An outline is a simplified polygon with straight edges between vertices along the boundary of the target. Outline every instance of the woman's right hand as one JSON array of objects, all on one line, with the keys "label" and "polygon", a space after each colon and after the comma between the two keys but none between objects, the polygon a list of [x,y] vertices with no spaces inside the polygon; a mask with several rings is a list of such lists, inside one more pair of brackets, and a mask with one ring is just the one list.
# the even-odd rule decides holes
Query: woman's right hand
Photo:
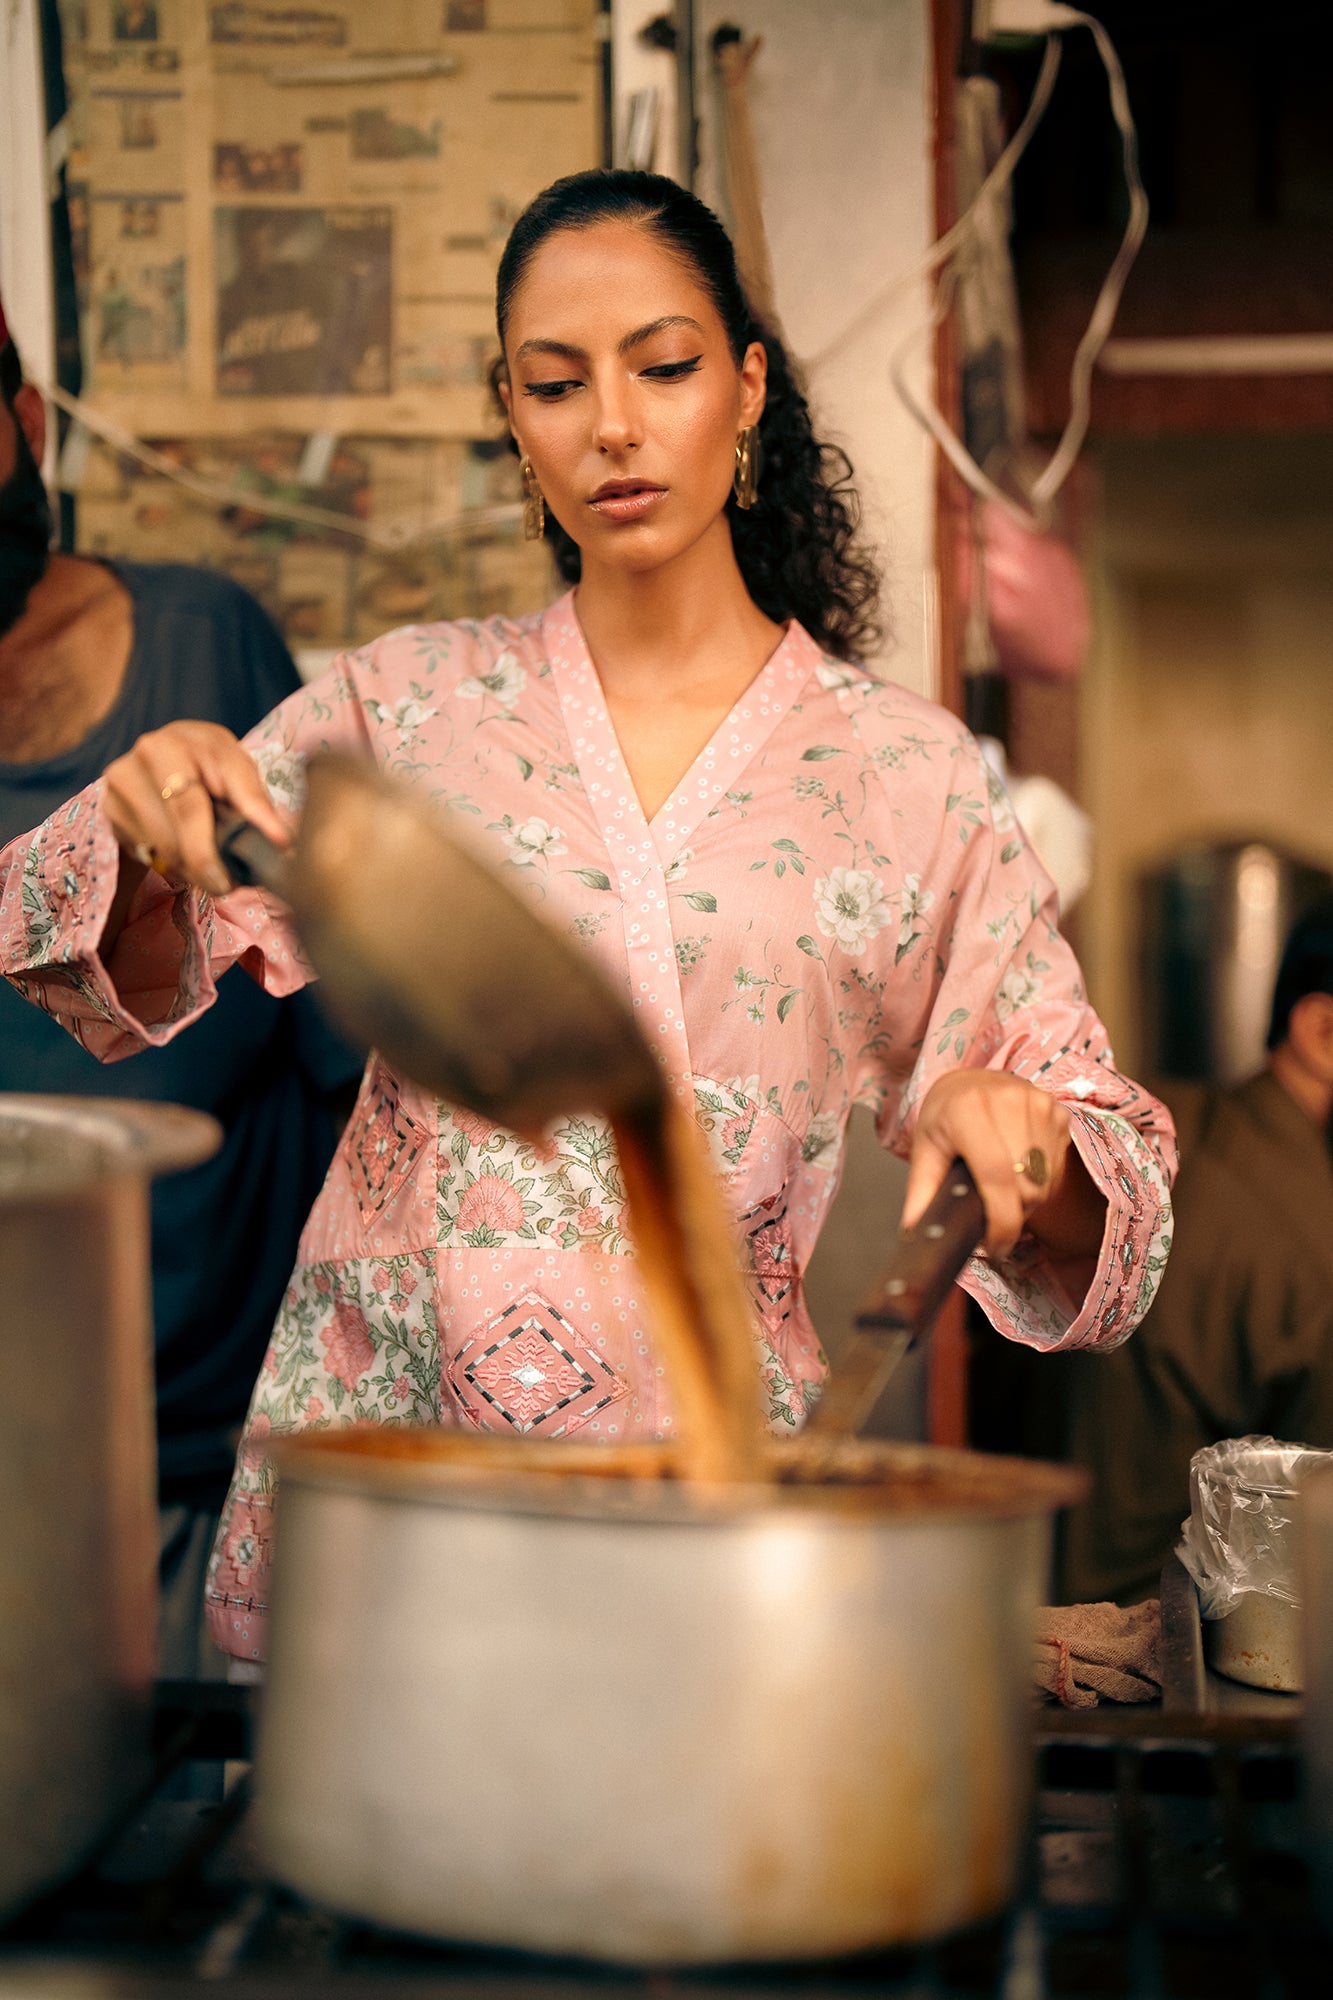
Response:
[{"label": "woman's right hand", "polygon": [[240,814],[283,849],[291,843],[292,828],[271,801],[254,760],[231,732],[218,724],[182,720],[141,736],[127,753],[110,764],[105,772],[104,807],[123,852],[142,868],[151,867],[177,886],[195,885],[213,895],[226,894],[232,885],[219,854],[215,831],[215,801]]}]

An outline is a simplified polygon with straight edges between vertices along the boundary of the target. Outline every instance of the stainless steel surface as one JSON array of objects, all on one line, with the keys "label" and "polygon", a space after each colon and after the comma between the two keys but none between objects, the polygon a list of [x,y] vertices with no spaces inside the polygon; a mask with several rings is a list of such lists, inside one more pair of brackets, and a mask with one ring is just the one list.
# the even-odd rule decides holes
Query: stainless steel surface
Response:
[{"label": "stainless steel surface", "polygon": [[1301,1641],[1302,1614],[1299,1606],[1256,1591],[1242,1596],[1226,1616],[1208,1621],[1206,1640],[1210,1661],[1217,1672],[1252,1688],[1288,1695],[1301,1693],[1304,1681]]},{"label": "stainless steel surface", "polygon": [[231,831],[226,844],[232,873],[257,880],[289,901],[304,946],[321,977],[324,998],[349,1031],[426,1089],[522,1132],[537,1133],[561,1113],[596,1109],[614,1116],[661,1097],[662,1075],[629,1010],[585,954],[572,946],[472,848],[463,825],[367,762],[328,751],[310,760],[306,803],[292,855],[281,855],[251,829]]},{"label": "stainless steel surface", "polygon": [[643,1963],[814,1957],[937,1936],[998,1910],[1013,1891],[1029,1800],[1031,1748],[1030,1631],[1045,1580],[1051,1514],[1081,1486],[1076,1473],[919,1447],[812,1444],[804,1460],[869,1485],[696,1491],[667,1483],[450,1472],[447,1433],[388,1445],[336,1433],[290,1441],[283,1457],[271,1655],[258,1768],[258,1819],[266,1858],[282,1880],[343,1910],[431,1935]]},{"label": "stainless steel surface", "polygon": [[172,1107],[119,1102],[0,1095],[0,1520],[0,1917],[75,1863],[142,1772],[154,1660],[157,1553],[146,1182],[151,1175],[194,1164],[213,1150],[219,1136],[212,1119]]},{"label": "stainless steel surface", "polygon": [[1221,1610],[1204,1589],[1206,1651],[1217,1672],[1245,1685],[1291,1694],[1302,1687],[1298,1558],[1301,1472],[1327,1456],[1293,1443],[1247,1438],[1221,1442],[1210,1452],[1196,1455],[1191,1471],[1191,1518],[1186,1530],[1187,1555],[1193,1565],[1207,1544],[1208,1562],[1238,1586],[1228,1607]]},{"label": "stainless steel surface", "polygon": [[1160,1590],[1162,1637],[1160,1664],[1163,1712],[1170,1716],[1247,1717],[1295,1727],[1303,1707],[1298,1694],[1274,1692],[1262,1686],[1247,1685],[1216,1672],[1209,1661],[1196,1584],[1174,1554],[1163,1568]]}]

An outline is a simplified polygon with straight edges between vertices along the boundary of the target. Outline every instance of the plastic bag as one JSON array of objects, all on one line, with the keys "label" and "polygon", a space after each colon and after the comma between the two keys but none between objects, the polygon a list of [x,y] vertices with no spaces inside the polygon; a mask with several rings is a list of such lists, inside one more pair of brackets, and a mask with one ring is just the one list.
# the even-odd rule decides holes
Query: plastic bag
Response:
[{"label": "plastic bag", "polygon": [[1198,1587],[1202,1615],[1210,1620],[1224,1617],[1247,1592],[1267,1595],[1292,1605],[1300,1604],[1295,1538],[1298,1479],[1317,1465],[1333,1462],[1333,1452],[1255,1435],[1224,1441],[1195,1453],[1190,1468],[1191,1511],[1176,1553]]}]

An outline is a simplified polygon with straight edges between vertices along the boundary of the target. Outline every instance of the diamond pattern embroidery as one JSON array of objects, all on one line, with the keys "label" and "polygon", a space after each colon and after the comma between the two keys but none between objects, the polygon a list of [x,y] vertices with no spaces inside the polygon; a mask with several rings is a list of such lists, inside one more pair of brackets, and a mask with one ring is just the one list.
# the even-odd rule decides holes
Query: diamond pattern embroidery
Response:
[{"label": "diamond pattern embroidery", "polygon": [[494,1416],[519,1433],[559,1436],[577,1428],[628,1391],[625,1383],[604,1359],[588,1348],[564,1316],[536,1292],[528,1292],[479,1330],[455,1357],[447,1370],[450,1382],[471,1421],[483,1428],[498,1428]]},{"label": "diamond pattern embroidery", "polygon": [[381,1083],[379,1090],[369,1095],[352,1143],[350,1162],[353,1191],[363,1223],[368,1224],[390,1201],[407,1178],[423,1147],[423,1138],[402,1111],[396,1093]]},{"label": "diamond pattern embroidery", "polygon": [[790,1317],[793,1268],[786,1204],[780,1196],[773,1196],[742,1218],[760,1311],[767,1327],[774,1332]]}]

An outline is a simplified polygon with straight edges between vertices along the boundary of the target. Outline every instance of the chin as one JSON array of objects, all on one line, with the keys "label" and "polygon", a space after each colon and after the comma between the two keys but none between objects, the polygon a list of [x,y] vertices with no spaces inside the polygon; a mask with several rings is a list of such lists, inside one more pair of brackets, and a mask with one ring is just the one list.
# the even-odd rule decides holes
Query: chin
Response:
[{"label": "chin", "polygon": [[721,525],[729,535],[729,526],[723,511],[682,525],[679,519],[670,524],[649,523],[598,535],[583,547],[582,554],[605,568],[631,574],[641,574],[665,567],[694,549]]},{"label": "chin", "polygon": [[621,529],[612,535],[600,536],[581,546],[581,554],[585,562],[590,559],[603,568],[633,574],[649,572],[669,563],[692,544],[676,535],[665,536],[652,527]]}]

